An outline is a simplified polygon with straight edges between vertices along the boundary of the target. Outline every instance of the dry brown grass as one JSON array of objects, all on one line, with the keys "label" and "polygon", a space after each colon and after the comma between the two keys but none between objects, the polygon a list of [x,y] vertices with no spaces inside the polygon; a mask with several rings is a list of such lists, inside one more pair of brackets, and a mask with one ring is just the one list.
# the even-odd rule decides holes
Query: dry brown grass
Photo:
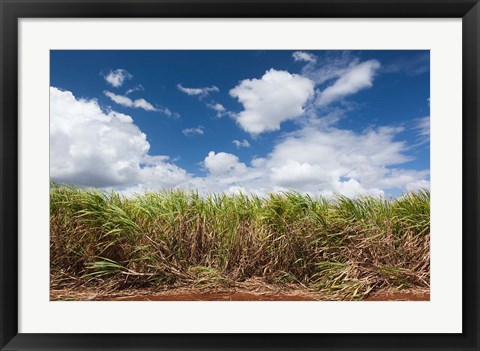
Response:
[{"label": "dry brown grass", "polygon": [[228,196],[221,194],[203,198],[194,193],[174,192],[152,193],[132,198],[123,198],[116,194],[105,194],[73,188],[53,186],[51,190],[51,286],[53,290],[96,289],[113,294],[126,289],[165,289],[188,287],[199,289],[228,289],[249,280],[268,285],[296,287],[319,294],[327,299],[362,299],[378,289],[428,288],[430,264],[429,249],[430,217],[429,193],[425,191],[409,194],[396,199],[380,199],[368,197],[353,200],[341,196],[330,202],[323,199],[314,199],[297,193],[273,194],[265,198],[241,195]]}]

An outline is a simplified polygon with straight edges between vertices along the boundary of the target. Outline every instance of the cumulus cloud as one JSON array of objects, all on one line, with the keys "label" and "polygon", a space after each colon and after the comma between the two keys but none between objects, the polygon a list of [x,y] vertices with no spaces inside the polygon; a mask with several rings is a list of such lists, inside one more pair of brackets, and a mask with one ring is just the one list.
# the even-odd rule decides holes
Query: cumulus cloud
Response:
[{"label": "cumulus cloud", "polygon": [[134,76],[124,69],[117,69],[115,70],[110,70],[108,74],[104,75],[104,79],[105,79],[107,83],[116,88],[121,87],[125,81],[130,79]]},{"label": "cumulus cloud", "polygon": [[227,173],[239,175],[245,174],[248,170],[246,165],[240,162],[237,156],[228,153],[222,152],[216,153],[212,150],[205,159],[204,162],[205,167],[210,173],[214,175],[227,174]]},{"label": "cumulus cloud", "polygon": [[243,148],[248,148],[250,147],[250,143],[245,139],[241,140],[233,140],[233,142],[232,143],[238,148],[236,149]]},{"label": "cumulus cloud", "polygon": [[303,61],[312,63],[316,63],[317,59],[316,56],[310,53],[302,51],[297,51],[292,54],[292,55],[295,61]]},{"label": "cumulus cloud", "polygon": [[[401,177],[405,174],[389,166],[400,165],[411,160],[405,153],[407,147],[404,142],[395,141],[394,137],[401,129],[384,127],[359,133],[347,130],[332,128],[326,130],[314,128],[306,128],[291,134],[277,144],[267,159],[266,166],[271,169],[270,178],[273,184],[289,188],[295,188],[325,195],[336,193],[351,194],[355,191],[359,194],[380,194],[386,189],[404,186],[406,179]],[[421,179],[426,174],[411,171],[409,181]]]},{"label": "cumulus cloud", "polygon": [[295,160],[289,159],[278,164],[278,166],[272,166],[271,169],[270,178],[273,182],[275,184],[282,186],[296,188],[300,188],[310,184],[319,184],[332,181],[333,179],[328,172],[325,172],[324,168],[318,165],[305,162],[299,162]]},{"label": "cumulus cloud", "polygon": [[228,153],[211,151],[204,161],[204,166],[208,173],[206,177],[192,179],[190,185],[206,192],[240,192],[264,195],[269,192],[295,190],[317,196],[320,195],[329,198],[336,194],[340,194],[351,197],[362,195],[385,196],[385,191],[393,189],[408,191],[429,187],[429,170],[414,170],[401,167],[412,159],[406,153],[409,147],[405,142],[396,140],[397,135],[401,132],[401,128],[385,127],[357,132],[334,128],[323,128],[309,127],[286,135],[276,143],[272,151],[264,157],[254,159],[248,164],[239,160],[238,156]]},{"label": "cumulus cloud", "polygon": [[234,154],[210,152],[204,162],[205,168],[209,171],[209,175],[201,180],[195,179],[199,186],[222,191],[238,189],[248,193],[263,194],[274,191],[287,191],[292,189],[318,196],[331,197],[336,194],[354,197],[361,195],[370,195],[377,196],[384,195],[386,190],[395,189],[406,191],[429,186],[429,170],[418,171],[400,167],[412,159],[405,154],[408,148],[405,142],[395,140],[401,128],[385,127],[357,132],[334,128],[325,129],[312,127],[288,134],[277,143],[271,153],[262,158],[256,158],[248,165],[240,161]]},{"label": "cumulus cloud", "polygon": [[344,97],[358,92],[363,89],[372,87],[375,74],[380,67],[380,63],[376,60],[370,60],[353,65],[345,72],[332,84],[319,93],[316,100],[316,104],[319,106],[324,106]]},{"label": "cumulus cloud", "polygon": [[167,161],[168,157],[147,155],[150,147],[145,134],[133,123],[133,119],[127,115],[113,111],[104,112],[96,100],[77,99],[71,92],[50,87],[50,177],[54,182],[95,187],[112,187],[121,188],[134,186],[141,184],[159,189],[166,187],[172,187],[188,180],[190,176],[186,171]]},{"label": "cumulus cloud", "polygon": [[194,135],[203,135],[204,133],[204,128],[203,126],[199,126],[197,127],[187,128],[182,130],[182,133],[187,136]]},{"label": "cumulus cloud", "polygon": [[188,88],[183,86],[179,83],[178,85],[177,83],[177,88],[184,93],[188,95],[195,96],[204,97],[208,95],[209,93],[214,92],[219,92],[219,88],[215,86],[208,87],[194,88]]},{"label": "cumulus cloud", "polygon": [[[306,125],[297,131],[285,134],[275,142],[272,150],[264,156],[255,158],[248,162],[233,154],[220,151],[209,151],[202,163],[207,175],[194,177],[173,163],[167,155],[149,155],[150,146],[145,135],[135,124],[130,116],[101,108],[96,100],[77,99],[72,93],[51,87],[51,132],[50,136],[51,160],[50,171],[52,180],[56,182],[121,190],[126,194],[148,190],[160,190],[166,188],[197,189],[200,193],[222,192],[235,193],[242,192],[264,195],[269,192],[286,191],[292,189],[305,193],[330,197],[337,193],[352,197],[368,194],[378,196],[391,189],[410,191],[429,186],[429,170],[414,170],[405,166],[413,159],[407,155],[409,148],[407,143],[398,139],[403,128],[393,127],[370,128],[362,131],[345,130],[328,125]],[[237,140],[239,148],[246,140]]]},{"label": "cumulus cloud", "polygon": [[429,180],[421,179],[423,180],[413,181],[411,182],[406,184],[406,191],[408,192],[412,192],[417,191],[421,189],[429,189],[430,187],[430,182]]},{"label": "cumulus cloud", "polygon": [[247,79],[242,81],[229,92],[231,96],[238,99],[245,109],[237,115],[236,119],[241,128],[253,135],[257,135],[265,132],[279,130],[282,122],[300,117],[304,112],[304,106],[313,94],[313,82],[307,78],[284,71],[278,71],[274,69],[270,69],[263,75],[261,79]]},{"label": "cumulus cloud", "polygon": [[154,106],[144,99],[142,98],[134,100],[126,96],[118,95],[113,93],[109,91],[104,91],[104,95],[108,97],[113,101],[118,104],[126,107],[135,108],[139,108],[143,109],[147,111],[157,111],[157,110]]}]

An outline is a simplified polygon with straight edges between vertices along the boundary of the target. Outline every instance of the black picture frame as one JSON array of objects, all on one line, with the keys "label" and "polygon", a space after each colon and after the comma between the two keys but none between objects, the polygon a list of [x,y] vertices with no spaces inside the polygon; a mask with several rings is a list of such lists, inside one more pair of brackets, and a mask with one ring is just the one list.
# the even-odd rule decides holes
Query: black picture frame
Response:
[{"label": "black picture frame", "polygon": [[[1,154],[0,183],[0,247],[1,251],[0,266],[0,350],[177,350],[186,349],[209,350],[251,349],[266,350],[311,350],[479,350],[479,243],[478,198],[479,174],[479,124],[480,6],[477,0],[238,0],[103,0],[99,1],[81,0],[0,0],[1,28],[0,142]],[[303,18],[307,17],[388,18],[462,18],[463,62],[463,132],[462,136],[463,186],[463,231],[462,235],[463,257],[463,297],[462,318],[463,332],[459,334],[24,334],[18,333],[18,243],[18,113],[18,18],[53,18],[57,17],[69,18],[154,17],[240,17],[259,18],[288,17]]]}]

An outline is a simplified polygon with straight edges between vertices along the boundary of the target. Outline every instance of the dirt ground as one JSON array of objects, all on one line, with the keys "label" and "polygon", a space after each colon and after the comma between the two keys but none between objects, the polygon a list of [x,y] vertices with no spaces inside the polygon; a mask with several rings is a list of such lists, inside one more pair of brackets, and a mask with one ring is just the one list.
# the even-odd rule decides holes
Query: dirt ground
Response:
[{"label": "dirt ground", "polygon": [[[152,289],[114,290],[109,291],[96,289],[92,288],[60,289],[50,291],[50,301],[57,301],[59,300],[64,301],[321,301],[332,300],[309,290],[297,287],[280,287],[268,285],[254,286],[256,285],[243,285],[235,287],[225,288],[196,289],[194,288],[178,288],[162,291]],[[430,291],[425,289],[395,290],[380,290],[370,294],[362,301],[430,301]]]},{"label": "dirt ground", "polygon": [[[169,293],[153,295],[134,296],[122,298],[117,299],[119,300],[128,301],[313,301],[320,300],[313,297],[305,295],[276,295],[260,294],[242,293],[220,292],[213,293],[181,293],[175,294]],[[429,301],[430,297],[428,293],[400,292],[379,292],[368,297],[363,301]]]},{"label": "dirt ground", "polygon": [[430,292],[426,290],[417,291],[413,290],[411,291],[379,291],[369,296],[365,301],[430,301]]}]

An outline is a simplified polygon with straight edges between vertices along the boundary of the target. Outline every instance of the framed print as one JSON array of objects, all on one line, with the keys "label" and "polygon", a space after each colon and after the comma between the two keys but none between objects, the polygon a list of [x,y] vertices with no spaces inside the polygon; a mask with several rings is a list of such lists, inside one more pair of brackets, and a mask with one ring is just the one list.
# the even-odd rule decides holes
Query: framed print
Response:
[{"label": "framed print", "polygon": [[431,349],[478,350],[478,186],[479,6],[477,1],[434,0],[421,2],[399,1],[176,1],[2,1],[1,80],[1,344],[2,350],[51,349],[352,349]]}]

